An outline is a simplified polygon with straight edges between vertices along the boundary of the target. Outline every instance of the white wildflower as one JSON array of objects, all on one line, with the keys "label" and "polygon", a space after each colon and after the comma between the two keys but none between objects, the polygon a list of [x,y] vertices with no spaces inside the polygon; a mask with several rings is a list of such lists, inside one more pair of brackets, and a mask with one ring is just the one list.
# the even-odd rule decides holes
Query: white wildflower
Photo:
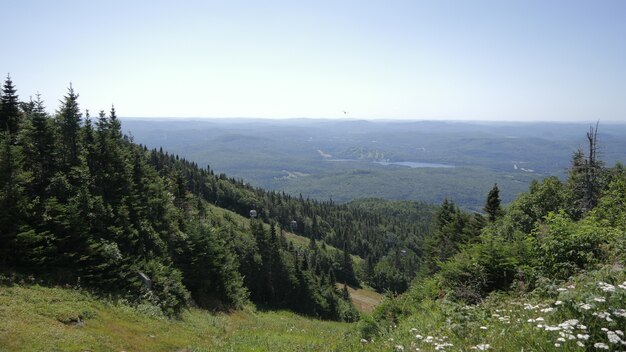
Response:
[{"label": "white wildflower", "polygon": [[414,336],[416,337],[415,338],[420,340],[423,339],[423,336],[419,334],[418,334]]},{"label": "white wildflower", "polygon": [[530,323],[534,323],[535,321],[535,319],[528,319],[527,322]]},{"label": "white wildflower", "polygon": [[619,317],[626,318],[626,310],[624,309],[615,309],[613,312],[614,315]]},{"label": "white wildflower", "polygon": [[544,308],[540,310],[541,312],[546,313],[550,313],[556,310],[555,308],[550,307],[548,308]]},{"label": "white wildflower", "polygon": [[585,347],[585,344],[583,342],[579,341],[578,340],[576,344],[580,347]]},{"label": "white wildflower", "polygon": [[608,345],[604,343],[599,342],[594,344],[594,347],[598,349],[602,349],[609,350],[609,346]]},{"label": "white wildflower", "polygon": [[589,310],[593,307],[590,304],[586,303],[582,303],[578,306],[581,308],[585,310]]},{"label": "white wildflower", "polygon": [[416,328],[412,328],[408,331],[411,333],[415,333],[419,330]]},{"label": "white wildflower", "polygon": [[598,287],[604,292],[615,292],[616,287],[612,285],[604,282],[598,282]]},{"label": "white wildflower", "polygon": [[558,306],[562,304],[563,302],[559,300],[558,300],[553,304],[557,306]]},{"label": "white wildflower", "polygon": [[561,344],[557,343],[555,343],[554,346],[557,347],[561,347]]},{"label": "white wildflower", "polygon": [[395,351],[397,352],[401,352],[404,351],[404,346],[402,345],[396,345],[395,347]]},{"label": "white wildflower", "polygon": [[544,318],[543,317],[539,317],[535,319],[535,321],[540,322],[544,321]]},{"label": "white wildflower", "polygon": [[567,289],[571,290],[575,289],[576,286],[574,285],[570,285],[566,286],[567,288]]},{"label": "white wildflower", "polygon": [[565,288],[558,288],[557,291],[560,292],[564,292],[568,290]]},{"label": "white wildflower", "polygon": [[578,334],[576,335],[578,339],[583,340],[588,340],[590,336],[591,335],[585,334]]},{"label": "white wildflower", "polygon": [[557,339],[557,342],[565,342],[566,341],[565,338],[564,338],[561,337]]},{"label": "white wildflower", "polygon": [[623,337],[624,335],[623,331],[619,330],[617,330],[614,332],[618,335]]},{"label": "white wildflower", "polygon": [[617,344],[621,342],[622,341],[621,339],[615,332],[611,331],[607,331],[607,337],[610,343]]},{"label": "white wildflower", "polygon": [[606,302],[606,299],[603,297],[594,297],[594,299],[592,299],[596,302],[598,302],[602,303]]},{"label": "white wildflower", "polygon": [[485,326],[480,326],[480,329],[482,330],[486,330],[489,329]]}]

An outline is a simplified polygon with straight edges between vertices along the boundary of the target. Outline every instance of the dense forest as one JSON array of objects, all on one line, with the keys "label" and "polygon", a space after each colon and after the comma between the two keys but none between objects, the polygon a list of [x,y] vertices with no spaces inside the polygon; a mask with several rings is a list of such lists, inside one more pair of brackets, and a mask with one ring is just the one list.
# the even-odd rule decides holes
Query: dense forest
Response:
[{"label": "dense forest", "polygon": [[[342,205],[305,199],[278,192],[268,192],[163,151],[138,145],[121,133],[121,123],[113,106],[108,114],[101,110],[94,118],[79,107],[78,95],[71,86],[54,114],[48,114],[41,97],[21,102],[12,81],[8,76],[2,89],[0,113],[0,265],[3,272],[18,275],[32,275],[38,280],[55,284],[79,285],[100,294],[117,295],[136,303],[149,302],[173,316],[191,304],[213,309],[239,308],[249,301],[262,306],[285,308],[328,319],[354,320],[358,316],[347,297],[347,290],[336,290],[335,282],[356,286],[367,284],[381,291],[403,292],[420,270],[425,240],[429,235],[434,207],[419,203],[366,200]],[[308,237],[308,246],[296,246],[284,236],[287,231]],[[251,219],[242,222],[232,212]]]}]

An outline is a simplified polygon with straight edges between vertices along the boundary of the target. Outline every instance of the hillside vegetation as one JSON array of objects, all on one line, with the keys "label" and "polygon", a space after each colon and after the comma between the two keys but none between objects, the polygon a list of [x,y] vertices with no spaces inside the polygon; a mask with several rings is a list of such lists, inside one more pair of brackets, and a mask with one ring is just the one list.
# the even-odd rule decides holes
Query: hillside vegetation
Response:
[{"label": "hillside vegetation", "polygon": [[500,208],[496,186],[489,195],[485,207],[486,216],[481,231],[450,203],[445,202],[435,216],[435,226],[423,272],[406,293],[386,301],[360,322],[360,331],[370,351],[385,348],[400,350],[491,350],[500,351],[605,350],[618,351],[626,349],[626,255],[626,169],[620,164],[607,169],[596,155],[597,142],[595,129],[590,129],[588,152],[576,151],[566,183],[552,177],[532,184],[529,191],[521,195],[506,209]]},{"label": "hillside vegetation", "polygon": [[50,288],[29,284],[0,287],[0,351],[210,351],[326,351],[336,349],[345,342],[345,334],[350,332],[350,324],[310,319],[285,311],[257,311],[249,307],[237,312],[226,313],[212,313],[196,308],[184,311],[179,319],[172,320],[164,317],[149,306],[131,306],[122,302],[98,298],[75,288]]},{"label": "hillside vegetation", "polygon": [[[322,202],[259,189],[159,149],[150,150],[122,134],[121,125],[114,108],[93,118],[79,107],[78,95],[71,86],[53,116],[48,114],[41,99],[20,101],[12,81],[8,77],[2,89],[0,114],[0,271],[7,274],[30,275],[47,284],[78,285],[100,295],[120,297],[135,305],[149,303],[174,318],[191,305],[220,310],[239,309],[250,302],[266,308],[287,309],[319,318],[352,321],[359,317],[349,298],[346,285],[359,288],[364,283],[380,291],[403,292],[418,272],[421,247],[430,230],[429,225],[434,207],[413,202],[410,220],[400,213],[388,217],[390,210],[405,205],[373,200],[369,207]],[[343,283],[347,290],[335,289],[336,282]]]}]

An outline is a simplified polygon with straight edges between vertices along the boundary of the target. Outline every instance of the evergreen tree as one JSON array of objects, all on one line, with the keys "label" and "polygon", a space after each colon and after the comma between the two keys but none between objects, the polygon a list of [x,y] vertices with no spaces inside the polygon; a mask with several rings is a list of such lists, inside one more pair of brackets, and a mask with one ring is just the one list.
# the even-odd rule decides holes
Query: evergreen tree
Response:
[{"label": "evergreen tree", "polygon": [[64,170],[67,171],[72,167],[79,165],[80,140],[79,133],[81,122],[81,115],[78,103],[78,94],[75,93],[71,84],[65,97],[57,113],[57,117],[60,130],[61,154],[63,161]]},{"label": "evergreen tree", "polygon": [[502,210],[500,206],[499,190],[497,184],[494,184],[493,188],[489,191],[485,205],[483,209],[487,214],[489,222],[494,222],[500,214],[501,214]]},{"label": "evergreen tree", "polygon": [[16,95],[16,90],[10,77],[8,74],[3,86],[2,93],[0,96],[0,132],[8,132],[9,135],[14,136],[17,132],[19,127],[20,119],[18,95]]}]

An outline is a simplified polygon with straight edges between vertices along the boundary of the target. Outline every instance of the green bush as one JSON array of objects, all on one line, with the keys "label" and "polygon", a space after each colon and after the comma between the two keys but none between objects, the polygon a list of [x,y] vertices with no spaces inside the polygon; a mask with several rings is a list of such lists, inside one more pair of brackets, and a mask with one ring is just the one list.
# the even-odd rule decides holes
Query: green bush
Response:
[{"label": "green bush", "polygon": [[545,219],[545,223],[538,226],[533,232],[535,257],[538,262],[539,270],[545,275],[558,279],[566,279],[583,269],[587,269],[607,258],[609,240],[614,237],[614,229],[601,226],[594,221],[584,220],[577,223],[572,220],[562,211],[558,213],[550,213]]}]

